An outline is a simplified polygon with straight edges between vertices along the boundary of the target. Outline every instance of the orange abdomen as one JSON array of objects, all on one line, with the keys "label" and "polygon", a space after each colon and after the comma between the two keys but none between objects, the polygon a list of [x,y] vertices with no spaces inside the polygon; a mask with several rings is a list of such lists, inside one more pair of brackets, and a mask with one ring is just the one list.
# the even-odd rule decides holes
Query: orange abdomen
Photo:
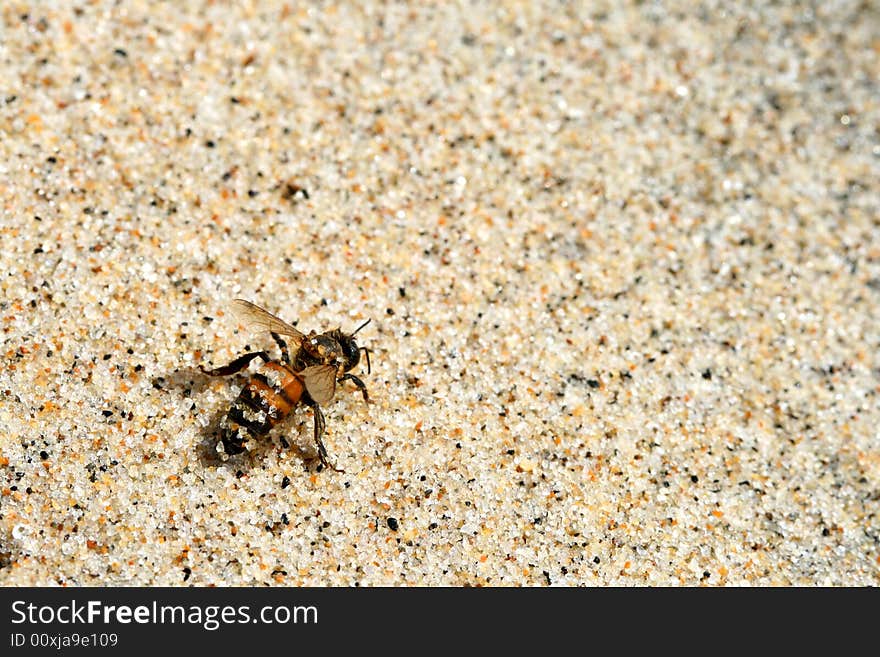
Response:
[{"label": "orange abdomen", "polygon": [[275,395],[275,400],[279,407],[279,417],[285,417],[300,400],[305,389],[303,380],[287,366],[277,362],[273,361],[265,364],[266,369],[272,370],[278,377],[278,388],[271,388]]},{"label": "orange abdomen", "polygon": [[288,365],[273,361],[264,364],[264,369],[271,372],[273,381],[262,372],[252,375],[243,388],[221,424],[221,437],[227,454],[236,454],[244,450],[243,443],[247,435],[260,436],[267,434],[274,425],[286,418],[301,399],[305,389],[303,380]]}]

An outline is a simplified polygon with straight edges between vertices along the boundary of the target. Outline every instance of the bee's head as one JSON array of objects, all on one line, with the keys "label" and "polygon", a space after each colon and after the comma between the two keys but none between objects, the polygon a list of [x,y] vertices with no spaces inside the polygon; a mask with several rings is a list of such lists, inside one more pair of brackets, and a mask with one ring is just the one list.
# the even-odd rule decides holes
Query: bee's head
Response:
[{"label": "bee's head", "polygon": [[338,341],[343,352],[342,357],[344,364],[344,370],[349,371],[358,365],[360,360],[360,352],[365,351],[367,355],[368,371],[370,366],[369,361],[369,351],[365,348],[359,348],[354,338],[355,334],[370,322],[369,318],[353,332],[347,335],[339,331]]},{"label": "bee's head", "polygon": [[340,342],[343,352],[344,370],[347,371],[352,369],[358,365],[360,358],[360,351],[354,339],[350,337],[346,338],[343,338]]}]

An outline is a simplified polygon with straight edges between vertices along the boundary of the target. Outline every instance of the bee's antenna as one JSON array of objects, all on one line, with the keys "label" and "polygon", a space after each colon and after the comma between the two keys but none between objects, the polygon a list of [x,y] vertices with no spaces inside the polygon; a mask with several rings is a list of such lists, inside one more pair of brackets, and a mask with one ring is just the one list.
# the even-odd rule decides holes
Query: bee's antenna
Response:
[{"label": "bee's antenna", "polygon": [[370,350],[366,347],[360,347],[359,350],[364,352],[366,356],[367,363],[368,369],[368,374],[371,374],[370,354]]},{"label": "bee's antenna", "polygon": [[366,321],[351,333],[351,336],[353,336],[357,333],[368,324],[370,323],[371,319],[367,319]]}]

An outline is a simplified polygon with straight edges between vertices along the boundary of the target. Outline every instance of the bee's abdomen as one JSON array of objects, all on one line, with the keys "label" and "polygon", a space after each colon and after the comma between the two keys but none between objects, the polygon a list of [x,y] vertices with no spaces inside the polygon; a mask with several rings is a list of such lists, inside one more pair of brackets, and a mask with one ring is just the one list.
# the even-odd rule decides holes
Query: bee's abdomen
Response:
[{"label": "bee's abdomen", "polygon": [[266,364],[266,368],[271,371],[276,381],[272,382],[263,374],[257,373],[252,376],[233,403],[220,425],[221,439],[226,453],[232,455],[244,451],[244,442],[250,437],[264,436],[279,422],[289,414],[301,395],[301,387],[298,377],[282,365],[271,362]]}]

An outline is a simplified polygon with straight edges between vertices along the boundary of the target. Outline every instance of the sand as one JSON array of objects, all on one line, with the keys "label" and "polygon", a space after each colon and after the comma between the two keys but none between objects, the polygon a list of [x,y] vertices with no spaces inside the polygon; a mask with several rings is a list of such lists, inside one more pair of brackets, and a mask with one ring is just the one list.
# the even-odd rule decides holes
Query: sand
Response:
[{"label": "sand", "polygon": [[[0,585],[880,585],[880,92],[880,13],[868,3],[838,2],[815,8],[766,4],[534,3],[303,5],[290,2],[106,2],[13,2],[2,3],[0,33]],[[249,350],[275,349],[270,336],[231,314],[238,297],[253,301],[308,332],[370,324],[357,335],[372,357],[354,371],[368,384],[370,404],[347,382],[325,408],[329,457],[344,474],[319,467],[307,407],[233,459],[217,451],[217,427],[248,376],[206,377],[197,366],[216,367]]]}]

